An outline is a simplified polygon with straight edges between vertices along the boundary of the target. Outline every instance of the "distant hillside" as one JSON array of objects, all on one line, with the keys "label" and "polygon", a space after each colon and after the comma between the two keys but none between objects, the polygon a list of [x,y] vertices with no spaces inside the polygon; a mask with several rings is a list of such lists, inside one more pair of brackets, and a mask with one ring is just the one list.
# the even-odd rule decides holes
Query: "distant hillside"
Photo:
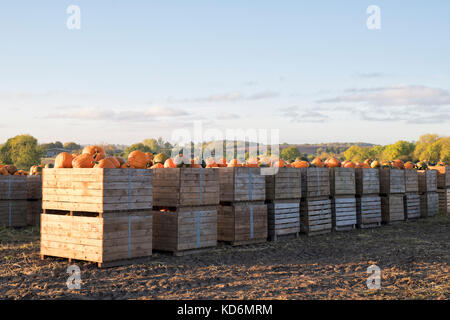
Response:
[{"label": "distant hillside", "polygon": [[280,145],[280,149],[286,149],[284,148],[295,146],[301,153],[305,153],[308,155],[314,155],[322,152],[339,154],[343,152],[353,145],[357,145],[362,147],[366,147],[370,148],[374,146],[374,144],[367,143],[361,142],[355,142],[353,143],[333,143],[311,144],[286,144]]}]

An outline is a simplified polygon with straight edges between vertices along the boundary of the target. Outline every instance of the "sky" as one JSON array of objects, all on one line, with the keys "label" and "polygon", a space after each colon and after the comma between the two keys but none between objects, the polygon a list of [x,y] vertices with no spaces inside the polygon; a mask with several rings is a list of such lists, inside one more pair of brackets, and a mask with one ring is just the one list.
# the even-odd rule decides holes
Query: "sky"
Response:
[{"label": "sky", "polygon": [[[15,0],[0,3],[0,144],[16,134],[32,134],[42,143],[56,141],[73,141],[83,144],[105,143],[128,144],[159,136],[171,141],[176,129],[192,130],[199,120],[205,130],[250,129],[279,130],[280,143],[361,142],[388,144],[401,139],[411,141],[426,133],[450,134],[450,2],[441,0],[419,1],[350,0],[342,1],[191,0],[187,1],[50,0],[32,1]],[[380,29],[369,29],[367,9],[371,4],[380,7]],[[66,12],[72,4],[80,9],[80,29],[69,29],[66,21],[73,21],[73,12]]]}]

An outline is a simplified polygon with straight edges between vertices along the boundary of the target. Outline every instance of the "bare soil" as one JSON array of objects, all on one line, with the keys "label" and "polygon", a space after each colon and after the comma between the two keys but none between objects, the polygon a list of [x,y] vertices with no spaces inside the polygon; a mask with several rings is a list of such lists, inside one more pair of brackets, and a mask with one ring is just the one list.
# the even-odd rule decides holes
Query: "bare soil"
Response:
[{"label": "bare soil", "polygon": [[[164,254],[156,254],[139,264],[99,270],[95,264],[79,261],[73,262],[81,268],[82,286],[80,290],[70,290],[66,287],[68,260],[53,258],[39,259],[39,230],[35,228],[13,229],[0,228],[0,299],[450,299],[450,217],[441,215],[433,218],[370,229],[308,237],[304,235],[296,239],[239,247],[222,246],[202,254],[183,257],[175,257]],[[374,264],[381,268],[381,289],[369,290],[366,283],[368,277],[367,268]]]}]

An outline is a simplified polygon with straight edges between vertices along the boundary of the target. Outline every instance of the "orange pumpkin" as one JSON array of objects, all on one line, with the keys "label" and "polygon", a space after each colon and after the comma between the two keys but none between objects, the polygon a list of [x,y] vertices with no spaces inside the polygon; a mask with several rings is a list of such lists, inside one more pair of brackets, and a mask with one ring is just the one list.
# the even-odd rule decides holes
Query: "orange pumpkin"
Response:
[{"label": "orange pumpkin", "polygon": [[73,159],[72,155],[66,152],[61,152],[63,153],[58,154],[55,160],[54,168],[72,168],[72,163]]},{"label": "orange pumpkin", "polygon": [[286,162],[284,160],[280,159],[276,160],[272,162],[272,167],[275,167],[282,168],[286,166]]},{"label": "orange pumpkin", "polygon": [[250,158],[246,160],[246,164],[245,162],[246,167],[257,167],[259,166],[258,159],[259,158],[253,157],[255,158]]},{"label": "orange pumpkin", "polygon": [[226,158],[222,158],[221,160],[217,162],[217,166],[220,167],[227,167],[227,162]]},{"label": "orange pumpkin", "polygon": [[6,165],[5,167],[8,172],[10,175],[14,175],[18,170],[17,169],[14,165]]},{"label": "orange pumpkin", "polygon": [[75,168],[93,168],[95,164],[93,156],[89,154],[82,154],[72,160],[72,167]]},{"label": "orange pumpkin", "polygon": [[148,157],[144,152],[137,150],[132,152],[131,152],[128,157],[128,164],[132,167],[139,169],[144,169],[148,167],[149,161]]},{"label": "orange pumpkin", "polygon": [[404,164],[402,160],[398,159],[397,159],[393,161],[392,160],[391,166],[392,164],[392,167],[399,169],[404,169]]},{"label": "orange pumpkin", "polygon": [[107,157],[106,160],[107,160],[113,164],[115,168],[120,168],[121,164],[120,163],[116,157]]},{"label": "orange pumpkin", "polygon": [[308,168],[310,166],[308,162],[306,161],[296,161],[291,164],[291,166],[294,168]]},{"label": "orange pumpkin", "polygon": [[154,165],[149,168],[151,169],[160,168],[164,168],[164,165],[160,163],[158,163],[154,164]]},{"label": "orange pumpkin", "polygon": [[212,157],[205,159],[206,168],[211,168],[218,167],[218,166],[214,158]]},{"label": "orange pumpkin", "polygon": [[323,168],[325,164],[324,163],[319,157],[316,157],[311,163],[313,166],[322,168],[322,166]]},{"label": "orange pumpkin", "polygon": [[176,164],[174,163],[173,159],[170,158],[166,160],[164,164],[164,168],[177,168]]},{"label": "orange pumpkin", "polygon": [[346,168],[355,168],[355,164],[351,161],[347,161],[343,167]]},{"label": "orange pumpkin", "polygon": [[367,159],[363,162],[366,164],[370,166],[372,162],[372,159]]},{"label": "orange pumpkin", "polygon": [[411,162],[409,161],[404,164],[404,168],[407,170],[411,170],[415,168],[415,165]]},{"label": "orange pumpkin", "polygon": [[332,157],[327,160],[327,167],[332,168],[336,167],[340,167],[341,165],[340,161],[333,157]]},{"label": "orange pumpkin", "polygon": [[129,168],[129,165],[127,163],[123,163],[120,167],[121,168]]},{"label": "orange pumpkin", "polygon": [[241,167],[241,165],[237,159],[233,159],[228,163],[228,167]]},{"label": "orange pumpkin", "polygon": [[105,158],[106,158],[106,154],[103,148],[99,146],[91,145],[92,146],[87,146],[83,149],[82,154],[89,154],[95,159],[93,160],[97,162],[99,161]]},{"label": "orange pumpkin", "polygon": [[117,168],[115,163],[112,160],[111,162],[111,158],[106,158],[101,160],[96,164],[95,164],[94,168],[100,168],[113,169]]}]

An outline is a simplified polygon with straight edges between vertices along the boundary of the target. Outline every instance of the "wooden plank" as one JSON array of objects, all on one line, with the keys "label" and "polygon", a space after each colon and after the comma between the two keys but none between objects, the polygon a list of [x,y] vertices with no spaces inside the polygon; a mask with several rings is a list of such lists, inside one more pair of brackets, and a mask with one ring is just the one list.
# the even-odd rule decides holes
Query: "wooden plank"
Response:
[{"label": "wooden plank", "polygon": [[330,193],[332,196],[351,195],[356,195],[355,178],[355,168],[346,168],[338,167],[336,168],[329,168],[330,182]]},{"label": "wooden plank", "polygon": [[333,226],[334,230],[339,231],[346,231],[350,229],[346,228],[342,228],[346,226],[353,230],[357,222],[356,202],[356,198],[347,196],[348,197],[337,197],[333,197],[331,202],[332,206],[332,218]]},{"label": "wooden plank", "polygon": [[380,190],[380,194],[385,195],[401,193],[405,193],[405,170],[394,169],[384,168],[379,168]]},{"label": "wooden plank", "polygon": [[272,201],[276,200],[297,199],[301,199],[301,171],[295,168],[279,168],[275,175],[265,175],[266,181],[265,188],[266,186],[266,200]]},{"label": "wooden plank", "polygon": [[261,174],[261,168],[256,168],[237,167],[233,168],[222,168],[214,169],[219,173],[220,195],[220,202],[236,202],[259,201],[264,201],[266,197],[266,180],[265,176]]},{"label": "wooden plank", "polygon": [[382,221],[384,223],[388,224],[394,222],[403,221],[405,220],[404,209],[403,199],[403,195],[390,195],[381,197]]},{"label": "wooden plank", "polygon": [[355,171],[355,190],[357,195],[379,194],[380,190],[379,177],[379,171],[376,169],[370,169],[356,168]]},{"label": "wooden plank", "polygon": [[429,192],[436,192],[437,190],[437,173],[439,173],[435,170],[419,170],[418,173],[419,191],[420,193]]},{"label": "wooden plank", "polygon": [[418,219],[420,218],[421,214],[420,200],[420,196],[417,192],[415,193],[406,193],[404,197],[404,207],[405,217],[407,220]]},{"label": "wooden plank", "polygon": [[423,218],[432,217],[439,213],[439,200],[437,192],[426,192],[428,193],[421,194],[420,197],[421,217]]}]

